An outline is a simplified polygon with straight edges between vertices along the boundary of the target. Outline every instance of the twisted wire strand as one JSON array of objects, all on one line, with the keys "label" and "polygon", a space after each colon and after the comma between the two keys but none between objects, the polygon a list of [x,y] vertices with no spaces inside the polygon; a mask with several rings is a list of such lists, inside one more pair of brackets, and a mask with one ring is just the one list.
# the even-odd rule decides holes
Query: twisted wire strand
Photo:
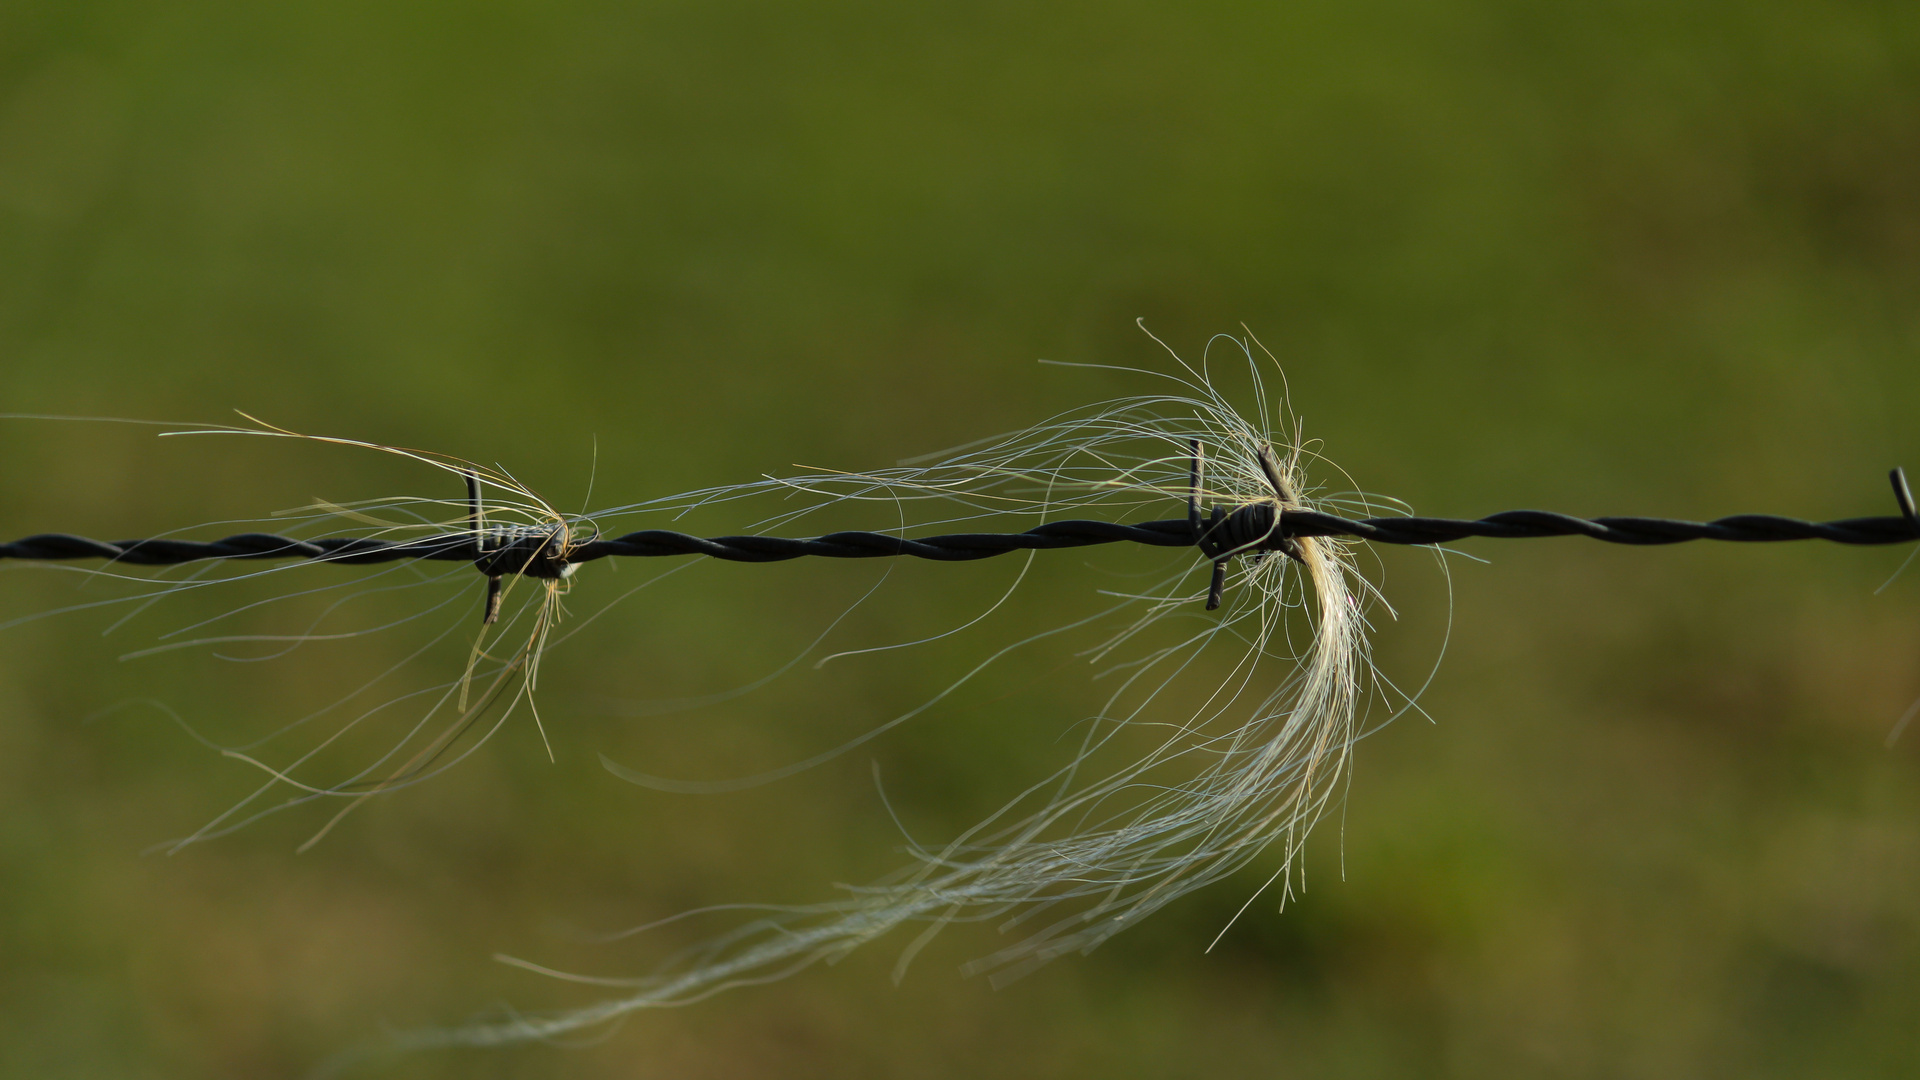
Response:
[{"label": "twisted wire strand", "polygon": [[[1702,540],[1753,542],[1819,540],[1852,545],[1886,545],[1920,540],[1920,518],[1904,515],[1813,522],[1771,515],[1743,514],[1703,522],[1641,517],[1580,518],[1547,511],[1515,510],[1473,520],[1415,517],[1349,519],[1323,512],[1287,510],[1256,550],[1276,550],[1280,540],[1304,537],[1341,536],[1394,545],[1437,545],[1473,537],[1504,539],[1579,536],[1616,544],[1651,546]],[[657,557],[699,555],[733,562],[775,562],[810,556],[849,559],[905,556],[937,561],[971,561],[1019,551],[1063,549],[1126,542],[1162,547],[1201,547],[1209,528],[1197,528],[1186,518],[1126,524],[1088,520],[1055,521],[1019,533],[961,533],[912,538],[873,532],[838,532],[806,539],[759,536],[698,537],[668,530],[645,530],[566,547],[564,563],[574,565],[608,557]],[[0,544],[0,559],[47,561],[98,558],[130,565],[171,565],[209,559],[306,559],[360,566],[406,560],[490,562],[488,569],[546,576],[531,565],[546,539],[529,547],[524,569],[502,567],[499,548],[482,549],[470,532],[399,541],[348,537],[301,540],[273,534],[246,533],[206,542],[166,539],[103,541],[54,532]],[[1245,509],[1273,511],[1259,504]]]}]

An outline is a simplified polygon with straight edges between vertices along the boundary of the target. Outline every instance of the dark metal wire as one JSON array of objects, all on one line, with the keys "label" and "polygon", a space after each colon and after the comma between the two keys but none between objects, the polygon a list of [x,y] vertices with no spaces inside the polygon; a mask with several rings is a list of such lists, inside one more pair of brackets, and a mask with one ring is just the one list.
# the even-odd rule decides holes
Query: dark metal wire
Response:
[{"label": "dark metal wire", "polygon": [[[1403,545],[1441,544],[1471,537],[1510,538],[1581,536],[1616,544],[1661,545],[1697,540],[1768,542],[1815,539],[1853,545],[1886,545],[1920,540],[1920,519],[1899,470],[1894,470],[1903,514],[1816,522],[1748,513],[1705,522],[1639,517],[1579,518],[1547,511],[1515,510],[1473,520],[1414,517],[1349,519],[1322,512],[1285,510],[1270,531],[1272,546],[1258,545],[1248,550],[1281,550],[1280,540],[1342,535],[1370,542]],[[605,558],[699,555],[735,562],[777,562],[801,557],[856,558],[907,556],[938,561],[968,561],[1024,550],[1046,550],[1128,542],[1165,547],[1197,547],[1217,525],[1188,518],[1124,524],[1087,520],[1054,521],[1020,533],[963,533],[911,538],[872,532],[838,532],[807,539],[754,536],[697,537],[667,530],[645,530],[574,545],[564,552],[567,565]],[[508,548],[484,551],[470,532],[399,541],[346,537],[303,540],[266,533],[246,533],[206,542],[166,539],[103,541],[52,532],[0,544],[0,558],[23,560],[105,559],[131,565],[171,565],[207,559],[307,559],[361,565],[416,559],[491,563],[489,577],[505,571],[548,577],[531,564],[523,570],[501,554],[528,545],[521,536]],[[1227,515],[1256,525],[1259,512],[1274,513],[1270,503],[1244,506]]]},{"label": "dark metal wire", "polygon": [[1298,538],[1335,536],[1396,545],[1438,545],[1472,537],[1510,539],[1577,535],[1616,544],[1651,546],[1702,540],[1745,542],[1820,540],[1853,545],[1882,545],[1920,541],[1920,512],[1901,468],[1889,474],[1901,515],[1813,522],[1770,515],[1744,514],[1703,522],[1641,517],[1580,518],[1546,511],[1515,510],[1473,520],[1414,517],[1347,519],[1330,513],[1282,508],[1291,499],[1269,450],[1261,458],[1277,501],[1213,508],[1209,519],[1201,515],[1202,457],[1195,441],[1187,518],[1123,524],[1089,520],[1056,521],[1017,533],[961,533],[912,538],[873,532],[838,532],[807,539],[755,536],[698,537],[668,530],[646,530],[571,545],[560,527],[488,528],[472,477],[468,531],[403,541],[345,537],[302,540],[273,534],[246,533],[206,542],[166,539],[102,541],[65,534],[39,534],[0,545],[0,559],[43,561],[98,558],[128,565],[171,565],[210,559],[302,559],[360,565],[412,560],[469,562],[489,578],[489,618],[497,609],[498,580],[508,573],[555,580],[579,564],[607,557],[705,556],[728,561],[760,563],[811,557],[852,559],[904,556],[946,562],[971,561],[1024,550],[1049,550],[1128,542],[1163,547],[1196,547],[1216,565],[1208,605],[1217,607],[1226,564],[1236,555],[1273,552],[1299,558]]}]

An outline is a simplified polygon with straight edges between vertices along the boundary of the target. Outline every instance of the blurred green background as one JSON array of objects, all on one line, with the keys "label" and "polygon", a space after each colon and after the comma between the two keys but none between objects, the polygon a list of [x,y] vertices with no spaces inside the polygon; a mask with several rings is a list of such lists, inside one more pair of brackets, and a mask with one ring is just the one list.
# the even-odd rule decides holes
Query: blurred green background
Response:
[{"label": "blurred green background", "polygon": [[[1757,510],[1820,518],[1892,512],[1883,470],[1920,464],[1920,7],[1770,3],[1066,5],[0,3],[0,412],[225,421],[237,407],[287,426],[496,460],[567,507],[580,504],[597,447],[596,503],[625,502],[811,464],[871,469],[1147,385],[1035,360],[1161,365],[1135,317],[1187,355],[1244,321],[1280,358],[1308,433],[1363,486],[1446,516],[1524,507],[1701,518]],[[886,976],[905,935],[784,982],[634,1019],[594,1046],[425,1055],[364,1070],[390,1076],[1910,1076],[1920,1072],[1920,736],[1882,742],[1920,688],[1920,570],[1876,593],[1904,553],[1807,545],[1639,550],[1550,542],[1464,545],[1489,563],[1454,562],[1450,645],[1424,708],[1361,746],[1349,804],[1314,837],[1306,892],[1282,914],[1263,898],[1210,955],[1202,951],[1264,874],[1196,894],[1103,948],[996,991],[956,967],[998,946],[990,927],[955,927],[894,988]],[[115,659],[150,641],[88,611],[0,630],[0,1072],[8,1076],[287,1077],[376,1032],[597,996],[491,962],[495,950],[598,975],[642,972],[663,945],[581,939],[707,902],[821,900],[901,858],[868,768],[924,839],[953,834],[1052,762],[1099,692],[1069,655],[1040,655],[858,754],[785,783],[721,798],[660,795],[608,776],[595,754],[674,775],[738,775],[808,755],[924,699],[958,675],[961,653],[925,649],[671,718],[625,715],[609,701],[725,690],[778,666],[870,579],[834,566],[704,567],[693,585],[638,598],[553,658],[542,705],[557,763],[522,722],[442,781],[366,808],[305,856],[293,852],[318,821],[274,821],[173,857],[140,853],[225,809],[249,778],[144,707],[104,708],[151,696],[214,730],[260,733],[311,707],[382,655],[372,647],[247,666]],[[125,536],[440,483],[370,455],[153,438],[148,428],[0,421],[0,532]],[[1447,632],[1448,586],[1419,555],[1388,553],[1379,658],[1388,675],[1417,685]],[[847,631],[857,645],[967,618],[991,573],[918,567]],[[0,575],[0,619],[88,600],[75,577],[29,567]],[[1041,599],[1077,605],[1110,581],[1068,556],[1038,563]]]}]

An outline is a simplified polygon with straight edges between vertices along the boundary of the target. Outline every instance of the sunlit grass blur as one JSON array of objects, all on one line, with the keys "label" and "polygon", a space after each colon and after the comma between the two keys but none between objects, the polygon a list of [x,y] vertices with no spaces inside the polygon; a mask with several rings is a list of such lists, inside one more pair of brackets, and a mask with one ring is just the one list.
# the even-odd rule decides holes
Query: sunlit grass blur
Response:
[{"label": "sunlit grass blur", "polygon": [[[1447,516],[1523,507],[1702,518],[1752,510],[1822,518],[1893,512],[1884,470],[1920,466],[1920,14],[1903,4],[988,6],[141,4],[0,5],[0,412],[223,421],[238,407],[278,425],[495,461],[565,509],[637,500],[807,466],[872,469],[1150,386],[1131,375],[1035,363],[1161,364],[1135,318],[1187,355],[1244,321],[1279,357],[1306,432],[1363,487]],[[956,968],[1004,943],[986,926],[943,935],[895,988],[888,977],[901,937],[786,982],[633,1019],[597,1046],[423,1056],[367,1070],[390,1076],[1490,1076],[1907,1076],[1920,1068],[1920,738],[1882,740],[1920,690],[1920,570],[1885,583],[1906,553],[1806,545],[1618,549],[1571,540],[1464,544],[1449,586],[1420,552],[1383,552],[1382,669],[1416,686],[1448,643],[1424,709],[1361,744],[1349,799],[1314,837],[1306,892],[1282,914],[1264,899],[1202,953],[1265,875],[1249,873],[998,992]],[[103,637],[118,612],[81,612],[0,629],[0,1075],[287,1076],[386,1028],[457,1022],[491,1007],[583,1004],[599,994],[493,963],[496,951],[598,976],[640,973],[695,930],[597,944],[592,937],[711,902],[814,902],[895,867],[903,841],[872,779],[920,841],[951,837],[1053,766],[1102,691],[1068,650],[1023,652],[954,702],[811,774],[729,796],[668,795],[622,783],[597,755],[665,776],[742,776],[809,756],[929,698],[984,648],[1085,611],[1135,556],[1039,556],[1023,599],[972,638],[795,672],[760,693],[692,712],[649,716],[643,702],[721,692],[779,668],[875,579],[876,565],[702,566],[633,599],[548,658],[541,705],[557,762],[525,721],[436,783],[367,806],[302,856],[317,819],[276,820],[173,856],[141,854],[224,811],[256,778],[182,734],[154,700],[222,739],[262,734],[335,696],[393,648],[373,637],[253,666],[190,653],[117,659],[243,597],[182,597]],[[458,499],[445,477],[370,453],[153,437],[151,428],[9,419],[0,434],[0,538],[56,530],[114,539],[395,492]],[[964,623],[1018,567],[904,565],[843,630],[847,648],[901,640]],[[96,597],[76,574],[0,570],[0,623]],[[581,576],[577,602],[626,587],[627,569]]]}]

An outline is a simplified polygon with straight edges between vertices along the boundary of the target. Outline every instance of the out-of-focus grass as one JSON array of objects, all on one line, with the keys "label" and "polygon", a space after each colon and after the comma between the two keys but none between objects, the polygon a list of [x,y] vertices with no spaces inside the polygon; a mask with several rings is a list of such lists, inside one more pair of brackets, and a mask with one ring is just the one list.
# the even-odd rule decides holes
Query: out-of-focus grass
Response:
[{"label": "out-of-focus grass", "polygon": [[[10,4],[0,10],[0,411],[220,420],[235,406],[287,425],[498,460],[566,506],[580,502],[597,445],[597,502],[626,501],[808,463],[862,469],[1018,425],[1140,384],[1033,360],[1154,364],[1135,316],[1185,352],[1244,320],[1280,355],[1308,429],[1361,485],[1449,515],[1535,505],[1586,513],[1887,513],[1884,468],[1920,464],[1915,308],[1920,258],[1920,18],[1910,4],[1379,4],[988,6]],[[1568,541],[1469,547],[1492,565],[1454,562],[1452,642],[1425,709],[1362,746],[1349,807],[1316,840],[1308,892],[1283,915],[1259,903],[1210,955],[1200,952],[1259,879],[1196,896],[1109,945],[996,992],[954,970],[995,943],[982,928],[949,933],[895,990],[884,943],[833,969],[632,1022],[596,1048],[417,1057],[390,1075],[754,1075],[1899,1076],[1920,1067],[1910,1005],[1920,993],[1920,741],[1880,742],[1920,686],[1914,577],[1875,594],[1899,555],[1825,547],[1616,550]],[[639,971],[671,941],[585,946],[577,937],[715,901],[810,901],[892,866],[897,839],[858,756],[786,783],[718,799],[640,792],[598,769],[596,751],[688,775],[729,775],[803,756],[926,697],[954,676],[955,654],[931,648],[680,718],[622,718],[608,701],[726,688],[791,656],[851,588],[846,567],[711,567],[553,657],[546,710],[558,764],[524,724],[443,781],[364,811],[303,857],[298,824],[269,824],[171,858],[138,853],[224,809],[246,779],[139,706],[88,721],[110,704],[149,696],[233,731],[285,717],[348,676],[325,666],[130,662],[90,615],[0,630],[0,1073],[24,1076],[286,1076],[383,1026],[454,1021],[498,1000],[539,1007],[587,994],[490,963],[496,950],[604,974]],[[2,422],[0,531],[134,535],[424,481],[364,456],[163,443],[131,429]],[[1097,701],[1079,664],[1045,654],[875,745],[893,800],[915,828],[951,833],[1058,757],[1060,732]],[[1449,596],[1419,557],[1389,553],[1382,662],[1416,682],[1439,645]],[[892,586],[896,603],[853,629],[870,642],[968,611],[998,570],[918,567]],[[4,618],[72,603],[74,578],[17,569],[0,576]],[[1070,604],[1106,582],[1075,556],[1042,558],[1043,597]]]}]

